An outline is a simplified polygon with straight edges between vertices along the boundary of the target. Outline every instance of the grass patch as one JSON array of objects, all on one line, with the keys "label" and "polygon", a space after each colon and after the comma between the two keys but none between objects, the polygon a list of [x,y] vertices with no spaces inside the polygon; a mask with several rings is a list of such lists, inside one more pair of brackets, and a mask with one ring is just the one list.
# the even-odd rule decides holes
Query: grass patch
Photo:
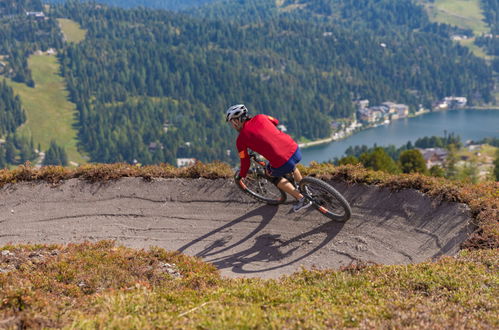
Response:
[{"label": "grass patch", "polygon": [[18,132],[25,135],[32,136],[36,147],[39,143],[43,150],[47,150],[50,144],[51,140],[54,140],[67,151],[69,161],[82,164],[87,162],[79,152],[77,146],[77,132],[73,125],[76,123],[75,117],[76,111],[76,105],[68,101],[68,93],[66,89],[64,80],[59,74],[59,65],[55,56],[51,55],[32,55],[29,59],[29,67],[32,71],[33,76],[36,86],[35,88],[31,88],[24,84],[18,83],[8,80],[8,82],[13,88],[15,93],[21,97],[22,104],[27,114],[27,122],[17,130]]},{"label": "grass patch", "polygon": [[70,327],[75,328],[232,328],[343,328],[350,327],[373,328],[495,328],[499,326],[497,293],[499,287],[497,250],[462,251],[456,258],[446,257],[436,262],[397,266],[355,265],[336,271],[304,271],[275,280],[221,278],[215,268],[196,259],[156,248],[138,251],[114,245],[111,241],[94,243],[74,244],[66,246],[6,246],[0,255],[0,268],[5,269],[0,275],[0,317],[3,326],[14,328]]},{"label": "grass patch", "polygon": [[78,23],[72,20],[63,18],[58,18],[57,21],[58,21],[65,38],[65,40],[69,42],[78,43],[85,39],[86,31],[87,30],[82,29]]},{"label": "grass patch", "polygon": [[436,0],[432,3],[425,1],[425,6],[431,21],[449,24],[465,29],[471,29],[475,35],[480,35],[486,33],[490,33],[490,29],[485,22],[483,12],[480,6],[480,0]]},{"label": "grass patch", "polygon": [[490,62],[491,61],[493,60],[494,56],[488,55],[483,48],[480,47],[475,44],[474,45],[475,38],[471,38],[464,40],[460,40],[459,43],[460,44],[465,47],[469,48],[474,55],[478,57],[482,58]]}]

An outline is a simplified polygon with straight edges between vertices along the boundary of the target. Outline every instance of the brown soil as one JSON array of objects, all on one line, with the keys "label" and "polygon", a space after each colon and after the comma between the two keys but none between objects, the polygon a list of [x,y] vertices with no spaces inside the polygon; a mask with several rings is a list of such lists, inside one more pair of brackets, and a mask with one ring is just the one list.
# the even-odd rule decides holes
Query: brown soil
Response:
[{"label": "brown soil", "polygon": [[289,203],[277,207],[256,203],[238,189],[230,179],[154,179],[150,183],[140,178],[124,178],[117,181],[93,185],[75,178],[56,186],[45,183],[22,183],[5,185],[0,191],[0,246],[9,243],[65,243],[111,239],[133,248],[156,246],[200,257],[218,267],[224,275],[235,277],[254,277],[273,278],[305,268],[338,268],[359,261],[386,264],[399,264],[419,262],[440,256],[455,254],[471,232],[471,215],[466,205],[432,199],[415,190],[391,191],[385,188],[356,184],[332,183],[352,204],[353,216],[347,223],[336,223],[310,208],[301,213],[293,213]]}]

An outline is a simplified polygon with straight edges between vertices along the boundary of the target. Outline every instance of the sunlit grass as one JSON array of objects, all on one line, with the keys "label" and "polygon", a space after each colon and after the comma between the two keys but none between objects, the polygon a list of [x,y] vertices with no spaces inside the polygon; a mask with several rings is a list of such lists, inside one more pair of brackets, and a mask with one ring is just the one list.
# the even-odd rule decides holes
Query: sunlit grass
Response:
[{"label": "sunlit grass", "polygon": [[469,48],[474,55],[478,57],[480,57],[490,62],[493,58],[493,56],[487,54],[484,49],[474,44],[475,38],[468,38],[470,39],[460,40],[459,43],[463,46]]},{"label": "sunlit grass", "polygon": [[485,22],[483,12],[480,6],[480,0],[436,0],[432,3],[425,1],[425,3],[431,20],[456,26],[465,29],[471,29],[475,35],[480,35],[484,33],[490,33],[490,29]]},{"label": "sunlit grass", "polygon": [[275,280],[221,278],[214,267],[194,258],[156,248],[138,251],[114,245],[111,241],[63,246],[7,246],[2,249],[6,252],[0,260],[0,289],[0,318],[3,326],[15,328],[109,328],[120,329],[189,328],[229,329],[242,328],[343,328],[350,327],[373,328],[497,328],[499,324],[497,295],[499,286],[497,250],[462,251],[457,258],[445,257],[436,262],[396,266],[356,265],[339,270],[314,271],[306,270]]},{"label": "sunlit grass", "polygon": [[13,87],[15,94],[19,95],[21,99],[23,108],[27,111],[27,122],[17,130],[21,134],[33,137],[35,148],[39,143],[44,151],[49,147],[51,140],[54,140],[67,151],[69,161],[81,164],[86,162],[77,149],[77,131],[74,126],[76,122],[76,105],[68,101],[68,93],[66,89],[64,79],[59,74],[59,64],[55,55],[31,55],[28,61],[35,83],[35,88],[28,87],[26,84],[18,83],[8,80],[8,83]]},{"label": "sunlit grass", "polygon": [[85,39],[86,31],[87,30],[82,29],[78,23],[72,20],[63,18],[58,18],[60,19],[57,19],[61,27],[61,29],[67,41],[70,42],[78,43]]}]

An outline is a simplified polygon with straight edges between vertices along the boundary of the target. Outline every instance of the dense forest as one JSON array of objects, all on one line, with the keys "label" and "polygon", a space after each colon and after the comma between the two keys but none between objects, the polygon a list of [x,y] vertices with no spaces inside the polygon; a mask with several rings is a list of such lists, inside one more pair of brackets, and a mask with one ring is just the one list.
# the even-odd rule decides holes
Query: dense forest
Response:
[{"label": "dense forest", "polygon": [[[245,103],[253,113],[269,113],[278,118],[296,139],[313,139],[327,137],[331,132],[330,122],[336,118],[353,118],[355,99],[369,99],[372,105],[388,101],[408,104],[413,112],[421,106],[430,107],[434,101],[449,95],[466,96],[471,104],[491,103],[493,82],[491,68],[465,48],[451,43],[449,36],[454,29],[448,26],[430,23],[421,7],[408,0],[283,1],[279,7],[275,1],[260,0],[244,1],[183,1],[186,6],[207,2],[204,6],[181,13],[141,8],[127,9],[98,5],[94,2],[69,1],[51,7],[46,19],[36,20],[23,12],[43,8],[40,1],[0,0],[0,20],[5,28],[1,30],[0,55],[7,54],[10,76],[32,85],[26,59],[36,49],[57,48],[62,74],[66,80],[71,99],[77,106],[80,144],[94,162],[173,163],[179,157],[192,157],[205,161],[235,161],[234,143],[235,133],[223,122],[223,111],[233,103]],[[85,40],[78,44],[64,44],[55,17],[64,17],[77,21],[87,32]],[[131,6],[141,1],[121,1],[121,6]],[[22,5],[13,11],[16,3]]]},{"label": "dense forest", "polygon": [[27,57],[35,51],[40,50],[45,51],[49,48],[60,48],[63,46],[62,35],[55,19],[51,18],[43,18],[27,15],[26,12],[43,11],[42,2],[39,0],[20,0],[16,1],[8,0],[0,0],[0,54],[7,59],[6,66],[1,69],[7,77],[11,77],[14,81],[25,83],[32,87],[35,86],[27,62]]},{"label": "dense forest", "polygon": [[484,10],[484,14],[487,22],[491,28],[491,33],[487,35],[476,38],[475,43],[480,46],[486,49],[487,54],[494,56],[492,63],[493,68],[496,73],[497,77],[497,82],[499,85],[499,13],[499,1],[495,0],[481,0]]},{"label": "dense forest", "polygon": [[[157,9],[176,10],[184,10],[188,8],[199,6],[215,0],[100,0],[96,2],[112,6],[127,8],[131,8],[140,7]],[[43,2],[55,4],[63,3],[68,0],[47,0]],[[81,2],[85,2],[85,0],[80,0]]]},{"label": "dense forest", "polygon": [[14,95],[13,90],[7,84],[4,79],[0,84],[0,137],[4,136],[11,133],[14,133],[17,128],[26,121],[26,116],[21,104],[19,97]]},{"label": "dense forest", "polygon": [[374,104],[389,100],[409,104],[414,111],[421,104],[429,107],[436,99],[450,95],[462,95],[468,97],[471,103],[490,102],[492,82],[490,68],[465,48],[453,45],[437,33],[392,29],[379,36],[366,28],[352,31],[329,22],[312,21],[286,15],[258,24],[242,24],[229,20],[198,18],[170,12],[141,9],[129,10],[71,3],[57,8],[57,15],[72,18],[88,31],[85,42],[67,47],[61,52],[60,58],[71,95],[80,112],[80,139],[94,161],[105,162],[115,161],[140,162],[172,161],[175,157],[193,157],[204,160],[230,160],[227,149],[233,149],[234,134],[223,124],[223,110],[232,103],[244,102],[255,112],[273,113],[295,138],[313,139],[328,136],[330,132],[329,122],[334,118],[351,117],[354,112],[353,99],[368,98]]},{"label": "dense forest", "polygon": [[0,168],[4,168],[9,164],[18,164],[34,160],[36,156],[34,149],[32,140],[17,136],[15,133],[16,129],[25,122],[26,116],[21,104],[19,97],[14,95],[12,88],[8,86],[4,79],[0,84]]}]

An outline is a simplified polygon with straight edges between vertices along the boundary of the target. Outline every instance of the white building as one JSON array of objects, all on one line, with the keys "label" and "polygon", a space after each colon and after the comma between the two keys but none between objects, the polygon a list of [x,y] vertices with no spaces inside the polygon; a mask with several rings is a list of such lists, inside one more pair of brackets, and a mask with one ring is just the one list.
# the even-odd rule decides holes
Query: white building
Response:
[{"label": "white building", "polygon": [[196,160],[195,158],[177,158],[177,167],[185,167],[190,166],[195,164]]},{"label": "white building", "polygon": [[34,17],[38,19],[43,19],[45,18],[45,14],[42,12],[35,12],[29,11],[25,13],[27,14],[26,15],[30,17]]}]

